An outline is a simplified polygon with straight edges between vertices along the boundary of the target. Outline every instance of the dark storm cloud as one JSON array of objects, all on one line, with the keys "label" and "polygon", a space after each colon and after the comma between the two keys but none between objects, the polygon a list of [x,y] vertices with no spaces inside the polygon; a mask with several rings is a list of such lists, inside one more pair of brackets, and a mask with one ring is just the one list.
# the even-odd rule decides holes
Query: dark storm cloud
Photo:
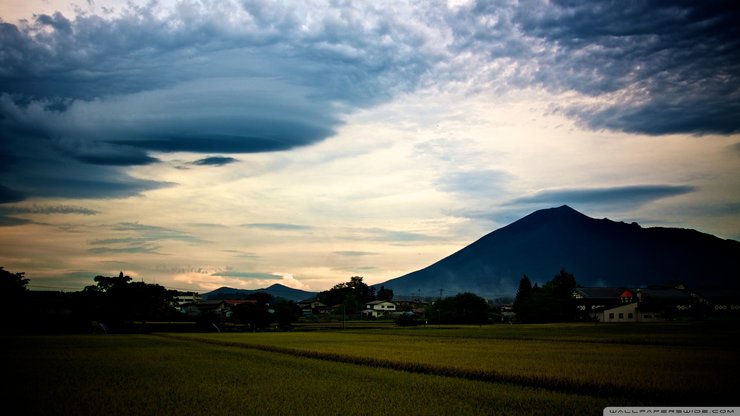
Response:
[{"label": "dark storm cloud", "polygon": [[740,60],[740,3],[730,0],[705,2],[693,1],[608,1],[531,0],[518,2],[498,1],[479,1],[447,17],[446,21],[455,35],[450,50],[458,56],[468,53],[471,58],[467,65],[473,71],[476,89],[505,93],[508,89],[540,87],[555,93],[576,92],[599,100],[577,104],[564,104],[555,110],[574,118],[590,129],[607,129],[654,135],[677,133],[702,134],[732,134],[740,131]]},{"label": "dark storm cloud", "polygon": [[15,202],[28,196],[117,197],[168,185],[127,177],[125,167],[159,162],[151,153],[185,151],[216,154],[282,151],[316,143],[334,134],[346,114],[433,83],[460,82],[475,91],[497,94],[520,88],[544,89],[556,93],[576,92],[591,99],[564,103],[555,110],[575,119],[586,127],[656,135],[672,133],[729,134],[740,132],[740,35],[740,4],[733,1],[630,1],[581,2],[532,0],[528,1],[483,1],[451,10],[445,2],[381,5],[372,2],[329,5],[260,2],[179,2],[169,11],[152,1],[145,6],[128,5],[115,15],[81,14],[72,18],[59,13],[39,15],[18,24],[0,22],[0,146],[3,177],[0,202]]},{"label": "dark storm cloud", "polygon": [[541,204],[559,205],[563,204],[604,206],[637,207],[659,199],[695,192],[696,188],[689,186],[659,185],[639,185],[637,186],[630,186],[588,189],[572,189],[546,190],[527,197],[515,199],[512,204]]},{"label": "dark storm cloud", "polygon": [[613,1],[587,2],[562,0],[549,2],[523,2],[512,19],[524,35],[537,42],[542,48],[535,60],[537,64],[532,80],[554,90],[573,90],[592,96],[615,93],[617,97],[600,106],[584,105],[565,108],[564,112],[592,128],[602,128],[655,135],[675,133],[708,134],[732,134],[740,131],[740,49],[740,4],[735,1]]},{"label": "dark storm cloud", "polygon": [[194,161],[193,164],[201,166],[222,166],[233,163],[237,162],[239,160],[231,157],[217,156],[211,156]]},{"label": "dark storm cloud", "polygon": [[0,184],[0,203],[8,203],[17,202],[21,201],[25,199],[25,195],[22,193],[15,190],[9,188]]},{"label": "dark storm cloud", "polygon": [[[290,3],[281,5],[253,2],[179,2],[169,11],[152,2],[145,6],[127,5],[116,16],[42,14],[17,25],[0,22],[0,131],[9,142],[3,143],[0,154],[14,162],[5,185],[10,191],[0,192],[1,201],[15,201],[27,194],[46,196],[121,196],[164,185],[138,181],[124,174],[125,167],[159,162],[149,152],[247,153],[286,150],[318,142],[332,135],[345,113],[389,99],[397,93],[414,89],[440,55],[431,28],[395,10],[367,5],[338,8]],[[91,185],[87,191],[74,192],[59,183],[47,186],[46,180],[53,182],[58,166],[74,166],[66,173],[71,184],[104,174],[106,187]],[[38,180],[25,180],[32,173]]]}]

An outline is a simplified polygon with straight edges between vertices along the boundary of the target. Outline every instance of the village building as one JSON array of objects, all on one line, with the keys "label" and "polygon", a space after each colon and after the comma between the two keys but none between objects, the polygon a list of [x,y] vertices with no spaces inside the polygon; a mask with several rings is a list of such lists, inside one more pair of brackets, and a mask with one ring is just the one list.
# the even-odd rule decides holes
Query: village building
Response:
[{"label": "village building", "polygon": [[317,299],[309,299],[302,301],[298,302],[297,304],[301,310],[303,315],[306,316],[322,314],[328,314],[332,312],[333,308],[324,304]]},{"label": "village building", "polygon": [[601,322],[651,322],[690,317],[695,316],[696,306],[696,297],[681,286],[681,288],[673,287],[628,288],[620,287],[582,288],[574,289],[572,296],[579,310],[591,319]]},{"label": "village building", "polygon": [[215,315],[224,318],[229,318],[232,316],[233,310],[236,306],[246,303],[258,304],[256,300],[208,300],[197,303],[189,304],[183,306],[185,313],[191,316],[195,317],[207,315]]},{"label": "village building", "polygon": [[376,300],[365,304],[365,308],[362,312],[362,317],[370,317],[375,318],[389,316],[396,311],[397,307],[395,303],[389,301],[383,300]]}]

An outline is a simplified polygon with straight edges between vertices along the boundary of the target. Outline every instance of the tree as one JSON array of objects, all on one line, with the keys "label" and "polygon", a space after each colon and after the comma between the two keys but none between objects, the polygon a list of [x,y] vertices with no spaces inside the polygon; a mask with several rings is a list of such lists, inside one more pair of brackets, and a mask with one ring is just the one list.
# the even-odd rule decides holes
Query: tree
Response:
[{"label": "tree", "polygon": [[0,292],[8,299],[15,296],[21,296],[27,291],[27,287],[26,287],[30,280],[25,277],[25,272],[12,273],[6,270],[0,265]]},{"label": "tree", "polygon": [[527,297],[531,294],[532,290],[532,285],[529,279],[525,273],[520,281],[513,306],[515,313],[519,313],[518,309],[521,309],[523,303]]},{"label": "tree", "polygon": [[279,326],[284,328],[289,327],[303,315],[300,307],[292,301],[282,299],[278,299],[273,306],[274,313],[273,318],[277,322]]},{"label": "tree", "polygon": [[319,301],[327,305],[343,305],[345,312],[351,314],[359,313],[363,308],[364,304],[375,299],[374,289],[363,282],[363,277],[357,276],[352,276],[349,282],[336,284],[331,290],[320,292],[318,296]]},{"label": "tree", "polygon": [[489,311],[489,307],[486,300],[472,293],[463,293],[454,296],[441,299],[434,303],[429,312],[430,320],[437,323],[474,324],[481,324],[487,321]]},{"label": "tree", "polygon": [[121,271],[118,277],[107,277],[99,275],[95,276],[94,281],[96,282],[97,286],[100,291],[105,292],[115,287],[119,287],[124,285],[132,280],[132,278],[128,276],[124,276],[123,272]]},{"label": "tree", "polygon": [[575,320],[577,313],[572,298],[572,292],[576,285],[575,276],[562,268],[559,273],[540,288],[536,283],[533,287],[526,275],[522,278],[514,305],[514,310],[518,320],[525,322],[558,322]]},{"label": "tree", "polygon": [[122,271],[118,276],[110,277],[99,275],[94,278],[97,286],[87,286],[83,292],[88,304],[88,311],[96,315],[89,317],[94,320],[102,320],[114,326],[120,326],[128,322],[160,319],[167,315],[173,299],[173,293],[162,286],[157,284],[149,284],[142,282],[132,282],[132,278],[124,275]]},{"label": "tree", "polygon": [[568,272],[564,268],[560,270],[560,272],[547,284],[550,284],[552,288],[554,296],[560,299],[570,299],[573,291],[576,286],[576,281],[574,275]]},{"label": "tree", "polygon": [[3,302],[0,303],[0,330],[9,331],[14,331],[23,328],[22,321],[26,318],[24,310],[23,312],[28,291],[26,286],[30,282],[23,272],[14,273],[7,271],[0,267],[0,291],[3,295]]},{"label": "tree", "polygon": [[238,322],[249,325],[250,329],[255,330],[267,327],[269,325],[271,318],[267,305],[254,301],[248,301],[234,307],[232,310],[232,318]]}]

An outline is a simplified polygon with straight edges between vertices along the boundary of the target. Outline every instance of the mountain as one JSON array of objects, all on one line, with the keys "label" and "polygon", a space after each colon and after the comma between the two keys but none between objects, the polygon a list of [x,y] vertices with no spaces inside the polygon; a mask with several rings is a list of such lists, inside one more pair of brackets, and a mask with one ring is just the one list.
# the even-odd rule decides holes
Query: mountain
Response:
[{"label": "mountain", "polygon": [[222,287],[213,291],[203,294],[202,297],[205,300],[232,299],[242,299],[251,294],[260,292],[269,294],[276,298],[281,298],[294,301],[299,301],[314,297],[318,294],[315,292],[310,292],[292,288],[279,284],[274,284],[266,288],[253,290]]},{"label": "mountain", "polygon": [[740,288],[740,243],[689,229],[653,227],[643,228],[637,224],[591,218],[567,206],[537,211],[509,225],[492,232],[457,252],[425,268],[377,285],[391,289],[398,295],[438,296],[441,288],[445,296],[459,292],[469,291],[488,297],[513,296],[523,275],[540,284],[548,281],[563,268],[574,275],[579,285],[586,286],[632,286],[665,285],[682,281],[689,287],[713,287]]}]

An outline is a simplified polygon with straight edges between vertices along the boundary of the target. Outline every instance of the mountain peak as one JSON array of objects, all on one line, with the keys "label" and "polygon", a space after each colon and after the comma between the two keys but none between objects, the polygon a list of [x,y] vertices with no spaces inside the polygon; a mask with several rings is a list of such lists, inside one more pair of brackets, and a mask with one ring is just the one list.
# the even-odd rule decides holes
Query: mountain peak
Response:
[{"label": "mountain peak", "polygon": [[567,215],[576,215],[579,217],[586,217],[586,215],[576,210],[568,205],[562,205],[562,206],[544,209],[536,211],[534,213],[542,213],[553,214],[562,216]]},{"label": "mountain peak", "polygon": [[740,270],[735,259],[740,258],[740,244],[690,230],[674,228],[646,228],[607,219],[594,219],[566,205],[536,211],[508,225],[490,233],[453,254],[425,268],[382,283],[386,287],[401,295],[416,293],[432,296],[442,288],[450,293],[468,291],[491,296],[509,296],[516,292],[519,279],[525,274],[534,282],[545,283],[563,268],[575,275],[578,283],[588,286],[628,285],[637,286],[664,284],[668,281],[682,280],[692,287],[709,286],[740,287],[740,280],[734,278]]}]

